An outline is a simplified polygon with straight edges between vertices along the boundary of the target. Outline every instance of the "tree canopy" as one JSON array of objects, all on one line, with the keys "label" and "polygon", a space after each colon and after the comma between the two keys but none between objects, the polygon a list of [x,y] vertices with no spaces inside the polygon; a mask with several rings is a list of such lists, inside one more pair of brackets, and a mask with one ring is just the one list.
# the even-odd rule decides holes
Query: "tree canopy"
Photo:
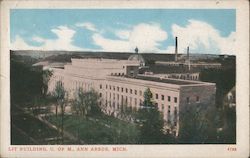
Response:
[{"label": "tree canopy", "polygon": [[152,97],[152,93],[149,88],[147,88],[144,93],[144,101],[140,108],[138,112],[137,121],[138,119],[138,125],[140,132],[140,142],[138,143],[147,144],[151,144],[160,143],[162,142],[163,134],[162,130],[163,128],[163,120],[162,116],[158,110],[158,108],[153,104]]}]

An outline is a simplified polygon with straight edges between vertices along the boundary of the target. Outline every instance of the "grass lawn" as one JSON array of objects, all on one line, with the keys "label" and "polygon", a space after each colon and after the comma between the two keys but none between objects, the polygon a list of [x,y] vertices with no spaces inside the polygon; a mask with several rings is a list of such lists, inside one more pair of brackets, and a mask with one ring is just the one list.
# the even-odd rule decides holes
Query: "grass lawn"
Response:
[{"label": "grass lawn", "polygon": [[[42,144],[47,145],[58,144],[58,142],[54,139],[58,136],[58,132],[54,129],[52,129],[42,122],[36,118],[32,116],[17,108],[12,108],[11,123],[11,144],[14,145],[27,145]],[[70,140],[66,138],[63,140],[69,144],[73,144],[75,143]],[[32,141],[31,139],[35,140],[37,142]]]},{"label": "grass lawn", "polygon": [[[130,123],[105,115],[92,116],[88,118],[80,118],[80,120],[77,116],[73,115],[66,115],[64,118],[64,129],[72,134],[77,137],[78,135],[78,130],[79,132],[79,136],[81,140],[83,140],[85,144],[135,144],[137,143],[138,135],[138,130],[134,124]],[[61,119],[59,115],[57,119],[56,116],[50,116],[46,118],[48,119],[47,120],[54,124],[59,123],[60,123]]]}]

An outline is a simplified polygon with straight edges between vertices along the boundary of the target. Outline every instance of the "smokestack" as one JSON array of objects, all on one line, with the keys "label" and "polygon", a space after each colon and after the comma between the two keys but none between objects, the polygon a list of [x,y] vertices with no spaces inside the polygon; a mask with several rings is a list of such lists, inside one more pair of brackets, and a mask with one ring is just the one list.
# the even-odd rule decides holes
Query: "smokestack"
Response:
[{"label": "smokestack", "polygon": [[190,70],[190,62],[189,49],[189,45],[187,48],[187,56],[188,66],[189,72]]},{"label": "smokestack", "polygon": [[178,37],[175,37],[175,62],[179,61],[178,60]]}]

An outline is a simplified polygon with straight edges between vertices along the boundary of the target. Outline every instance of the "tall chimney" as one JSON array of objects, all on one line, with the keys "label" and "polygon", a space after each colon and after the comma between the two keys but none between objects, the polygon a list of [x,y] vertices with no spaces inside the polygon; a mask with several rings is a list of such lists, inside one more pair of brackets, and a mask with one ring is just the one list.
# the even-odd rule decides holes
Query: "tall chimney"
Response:
[{"label": "tall chimney", "polygon": [[187,48],[187,56],[188,66],[189,72],[190,70],[190,62],[189,49],[189,45]]},{"label": "tall chimney", "polygon": [[175,37],[175,62],[179,61],[178,60],[178,37]]}]

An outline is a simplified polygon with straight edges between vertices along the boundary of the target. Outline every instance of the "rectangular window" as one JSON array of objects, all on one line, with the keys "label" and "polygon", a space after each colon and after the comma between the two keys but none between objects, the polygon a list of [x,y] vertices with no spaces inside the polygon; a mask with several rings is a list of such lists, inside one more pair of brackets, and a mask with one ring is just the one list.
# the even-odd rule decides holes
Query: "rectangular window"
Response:
[{"label": "rectangular window", "polygon": [[128,93],[128,89],[127,88],[125,89],[126,93]]},{"label": "rectangular window", "polygon": [[102,84],[100,84],[100,89],[102,89]]},{"label": "rectangular window", "polygon": [[171,108],[170,110],[170,104],[168,107],[167,120],[167,121],[170,125],[171,121],[171,117],[170,114],[171,110],[170,112]]},{"label": "rectangular window", "polygon": [[117,91],[119,92],[119,87],[117,87]]},{"label": "rectangular window", "polygon": [[177,97],[174,97],[174,102],[177,103]]},{"label": "rectangular window", "polygon": [[111,84],[109,87],[111,91]]},{"label": "rectangular window", "polygon": [[174,114],[177,115],[177,107],[174,107]]},{"label": "rectangular window", "polygon": [[132,94],[132,89],[130,89],[130,94]]},{"label": "rectangular window", "polygon": [[113,90],[115,91],[115,86],[113,86]]},{"label": "rectangular window", "polygon": [[190,101],[190,98],[188,97],[187,96],[186,101],[189,105]]},{"label": "rectangular window", "polygon": [[164,109],[164,104],[162,104],[162,112]]},{"label": "rectangular window", "polygon": [[155,98],[158,99],[158,94],[156,92]]},{"label": "rectangular window", "polygon": [[102,97],[102,93],[100,93],[99,96]]},{"label": "rectangular window", "polygon": [[121,89],[121,92],[123,92],[123,86]]},{"label": "rectangular window", "polygon": [[196,102],[200,102],[200,100],[199,96],[196,96]]},{"label": "rectangular window", "polygon": [[142,95],[142,91],[140,89],[139,93],[141,97]]},{"label": "rectangular window", "polygon": [[161,100],[164,100],[164,95],[161,95]]},{"label": "rectangular window", "polygon": [[108,86],[106,83],[106,88],[107,90]]},{"label": "rectangular window", "polygon": [[123,105],[124,100],[123,102],[123,95],[121,95],[121,102]]},{"label": "rectangular window", "polygon": [[135,95],[137,95],[137,90],[135,90]]},{"label": "rectangular window", "polygon": [[171,101],[171,97],[169,95],[168,97],[168,101],[170,102]]}]

